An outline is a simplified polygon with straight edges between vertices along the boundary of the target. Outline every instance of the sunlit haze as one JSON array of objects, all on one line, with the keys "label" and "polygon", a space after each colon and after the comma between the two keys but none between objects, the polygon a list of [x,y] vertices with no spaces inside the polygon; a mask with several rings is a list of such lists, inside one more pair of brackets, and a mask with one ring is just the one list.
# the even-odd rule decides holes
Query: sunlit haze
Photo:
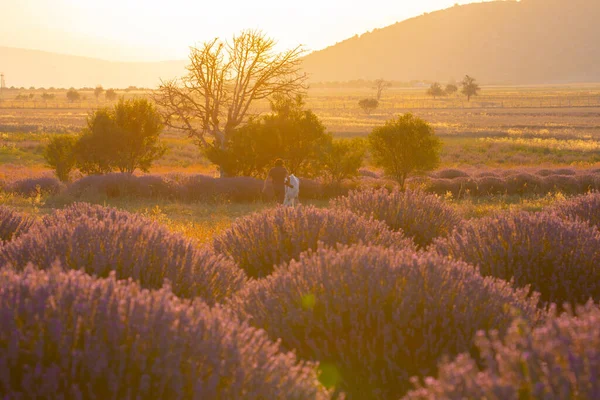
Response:
[{"label": "sunlit haze", "polygon": [[281,49],[303,44],[309,50],[318,50],[355,35],[427,12],[449,7],[456,3],[463,4],[474,1],[438,0],[404,1],[376,0],[367,1],[309,0],[294,2],[267,0],[198,1],[180,0],[108,0],[98,1],[76,0],[5,0],[0,7],[0,46],[18,47],[115,60],[134,61],[154,61],[186,58],[190,45],[218,37],[228,37],[245,28],[259,28],[278,41]]}]

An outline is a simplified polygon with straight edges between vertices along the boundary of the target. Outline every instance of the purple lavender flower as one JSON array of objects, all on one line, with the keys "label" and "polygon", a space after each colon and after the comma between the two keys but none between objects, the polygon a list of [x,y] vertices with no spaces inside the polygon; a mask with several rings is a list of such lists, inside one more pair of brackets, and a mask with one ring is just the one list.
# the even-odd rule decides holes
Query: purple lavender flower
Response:
[{"label": "purple lavender flower", "polygon": [[221,307],[210,308],[200,300],[184,301],[177,298],[166,288],[154,291],[144,290],[131,281],[117,281],[113,272],[107,279],[96,279],[79,270],[63,272],[61,268],[38,270],[29,267],[20,273],[4,267],[0,273],[0,392],[5,398],[16,399],[46,398],[193,399],[324,399],[331,397],[318,383],[314,364],[298,362],[293,353],[279,353],[279,344],[271,342],[263,331],[257,330],[238,320]]},{"label": "purple lavender flower", "polygon": [[379,398],[396,399],[409,388],[409,378],[414,375],[434,373],[440,357],[474,349],[472,340],[479,329],[506,329],[510,324],[515,309],[525,318],[538,320],[537,297],[529,298],[526,290],[515,290],[506,282],[492,278],[484,278],[472,267],[461,262],[451,261],[431,253],[419,253],[409,250],[400,251],[381,247],[360,245],[335,249],[323,249],[301,255],[300,259],[278,269],[268,277],[250,283],[227,304],[239,315],[250,318],[254,326],[266,329],[271,338],[281,338],[283,345],[303,359],[320,361],[329,383],[345,391],[353,399]]}]

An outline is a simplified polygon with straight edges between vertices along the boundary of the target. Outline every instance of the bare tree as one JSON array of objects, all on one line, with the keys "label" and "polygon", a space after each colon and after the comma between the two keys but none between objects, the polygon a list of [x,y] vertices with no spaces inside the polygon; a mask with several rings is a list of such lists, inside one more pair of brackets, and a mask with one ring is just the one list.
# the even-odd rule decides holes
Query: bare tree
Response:
[{"label": "bare tree", "polygon": [[376,96],[377,101],[380,101],[383,91],[388,88],[392,86],[391,82],[386,81],[383,79],[377,79],[375,82],[375,87],[373,87],[377,92],[377,98]]},{"label": "bare tree", "polygon": [[192,47],[187,75],[179,79],[162,82],[155,96],[155,101],[161,108],[166,125],[172,128],[184,131],[190,136],[197,139],[201,147],[217,146],[223,149],[227,147],[227,135],[253,115],[251,107],[256,101],[269,98],[276,94],[291,96],[303,93],[306,89],[306,74],[301,73],[300,58],[304,52],[301,46],[279,53],[275,51],[276,42],[259,31],[247,30],[234,37],[231,43],[223,42],[217,38],[198,47]]}]

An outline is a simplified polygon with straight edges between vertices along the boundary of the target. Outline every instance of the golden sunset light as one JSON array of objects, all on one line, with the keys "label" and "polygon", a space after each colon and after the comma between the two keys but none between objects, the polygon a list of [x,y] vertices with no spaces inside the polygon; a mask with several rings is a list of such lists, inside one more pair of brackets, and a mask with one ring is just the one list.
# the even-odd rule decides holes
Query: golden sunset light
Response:
[{"label": "golden sunset light", "polygon": [[298,400],[598,400],[600,392],[600,26],[600,0],[393,1],[157,0],[4,0],[0,7],[0,399]]}]

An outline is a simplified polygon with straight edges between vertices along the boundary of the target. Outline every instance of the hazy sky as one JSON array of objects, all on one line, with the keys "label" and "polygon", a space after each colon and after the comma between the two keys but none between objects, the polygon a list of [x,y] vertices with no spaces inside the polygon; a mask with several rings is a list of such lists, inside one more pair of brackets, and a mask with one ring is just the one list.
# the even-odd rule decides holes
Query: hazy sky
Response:
[{"label": "hazy sky", "polygon": [[318,50],[352,36],[427,12],[449,7],[456,3],[469,3],[475,0],[304,0],[297,1],[281,0],[73,0],[0,0],[0,46],[20,47],[116,60],[139,61],[180,59],[187,58],[189,46],[217,37],[228,37],[245,28],[260,28],[270,36],[276,38],[283,49],[302,44],[309,50]]}]

